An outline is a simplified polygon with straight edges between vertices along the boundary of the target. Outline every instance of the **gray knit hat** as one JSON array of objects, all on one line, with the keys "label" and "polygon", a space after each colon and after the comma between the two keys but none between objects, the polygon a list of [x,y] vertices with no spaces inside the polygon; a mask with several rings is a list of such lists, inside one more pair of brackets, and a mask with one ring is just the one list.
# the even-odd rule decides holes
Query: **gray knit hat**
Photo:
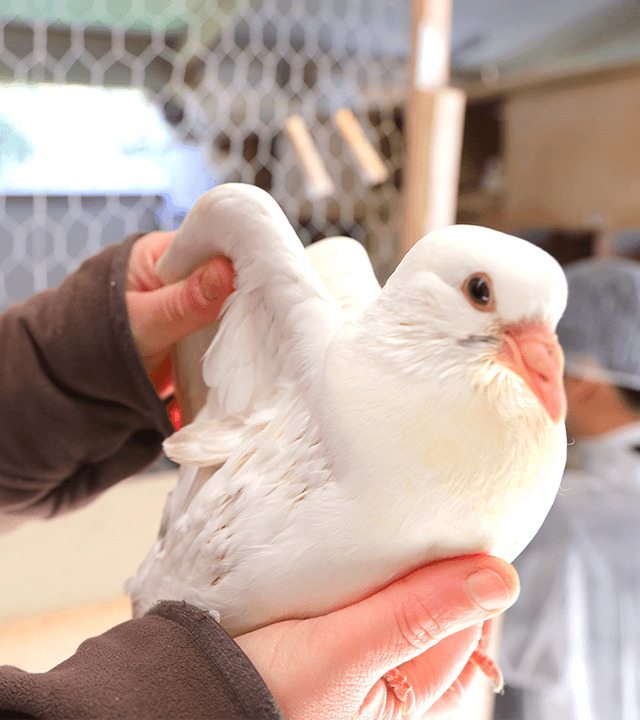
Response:
[{"label": "gray knit hat", "polygon": [[558,325],[557,334],[565,354],[567,374],[579,377],[587,376],[609,382],[619,386],[640,390],[640,263],[631,260],[590,258],[565,267],[569,289],[567,308]]}]

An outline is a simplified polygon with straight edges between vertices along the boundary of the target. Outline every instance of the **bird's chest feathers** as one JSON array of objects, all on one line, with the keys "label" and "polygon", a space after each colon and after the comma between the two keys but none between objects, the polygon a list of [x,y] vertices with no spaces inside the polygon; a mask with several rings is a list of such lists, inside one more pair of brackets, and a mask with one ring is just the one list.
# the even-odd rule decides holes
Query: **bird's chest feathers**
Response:
[{"label": "bird's chest feathers", "polygon": [[[508,424],[499,412],[469,387],[458,392],[434,390],[434,386],[401,374],[389,374],[381,364],[353,361],[347,347],[338,345],[328,351],[325,372],[327,399],[334,417],[334,442],[339,443],[350,466],[344,473],[381,518],[401,512],[419,528],[421,518],[428,523],[460,520],[461,527],[477,518],[486,527],[501,520],[510,507],[522,506],[523,498],[539,494],[542,479],[552,466],[537,461],[547,457],[557,439],[551,435],[542,437],[531,429]],[[555,493],[552,480],[545,495],[552,497]]]}]

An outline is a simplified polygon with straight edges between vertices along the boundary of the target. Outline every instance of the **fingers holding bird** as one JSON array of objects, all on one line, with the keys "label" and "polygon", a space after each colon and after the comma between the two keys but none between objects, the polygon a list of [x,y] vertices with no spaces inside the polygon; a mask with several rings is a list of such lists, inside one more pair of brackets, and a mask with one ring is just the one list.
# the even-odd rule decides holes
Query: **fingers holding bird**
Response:
[{"label": "fingers holding bird", "polygon": [[127,285],[126,299],[132,333],[148,371],[152,373],[165,361],[171,345],[179,339],[200,329],[215,320],[219,315],[224,302],[233,289],[234,272],[229,261],[221,257],[216,257],[197,269],[184,279],[164,287],[155,272],[155,265],[171,240],[173,233],[151,233],[134,244],[130,258]]}]

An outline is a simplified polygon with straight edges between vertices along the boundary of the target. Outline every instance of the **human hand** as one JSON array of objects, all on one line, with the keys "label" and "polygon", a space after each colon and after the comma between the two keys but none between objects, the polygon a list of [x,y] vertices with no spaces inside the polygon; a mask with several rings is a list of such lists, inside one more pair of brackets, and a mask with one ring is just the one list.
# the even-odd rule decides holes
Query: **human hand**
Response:
[{"label": "human hand", "polygon": [[151,232],[134,243],[129,260],[126,291],[126,300],[132,333],[148,372],[158,390],[170,373],[170,348],[177,340],[202,328],[216,319],[225,300],[232,291],[234,274],[229,261],[221,257],[215,258],[194,271],[188,278],[166,286],[162,285],[155,271],[157,261],[167,248],[175,233],[169,232]]},{"label": "human hand", "polygon": [[[470,658],[479,641],[484,621],[498,614],[514,602],[519,592],[519,581],[514,567],[499,559],[485,554],[437,562],[415,571],[362,601],[327,615],[312,619],[283,621],[235,638],[267,684],[287,720],[399,720],[403,718],[439,718],[457,709],[477,670]],[[413,688],[413,706],[406,707],[381,677],[395,667],[400,668]]]}]

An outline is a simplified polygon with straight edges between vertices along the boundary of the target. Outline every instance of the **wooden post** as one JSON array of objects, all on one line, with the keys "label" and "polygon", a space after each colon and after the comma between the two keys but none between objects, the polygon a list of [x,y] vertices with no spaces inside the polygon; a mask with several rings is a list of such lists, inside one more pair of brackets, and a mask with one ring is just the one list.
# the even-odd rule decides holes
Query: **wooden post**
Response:
[{"label": "wooden post", "polygon": [[449,58],[451,11],[451,0],[413,0],[413,35],[409,77],[409,98],[407,114],[404,195],[405,214],[402,241],[402,255],[427,232],[455,223],[465,103],[464,93],[459,89],[447,87],[450,70]]}]

